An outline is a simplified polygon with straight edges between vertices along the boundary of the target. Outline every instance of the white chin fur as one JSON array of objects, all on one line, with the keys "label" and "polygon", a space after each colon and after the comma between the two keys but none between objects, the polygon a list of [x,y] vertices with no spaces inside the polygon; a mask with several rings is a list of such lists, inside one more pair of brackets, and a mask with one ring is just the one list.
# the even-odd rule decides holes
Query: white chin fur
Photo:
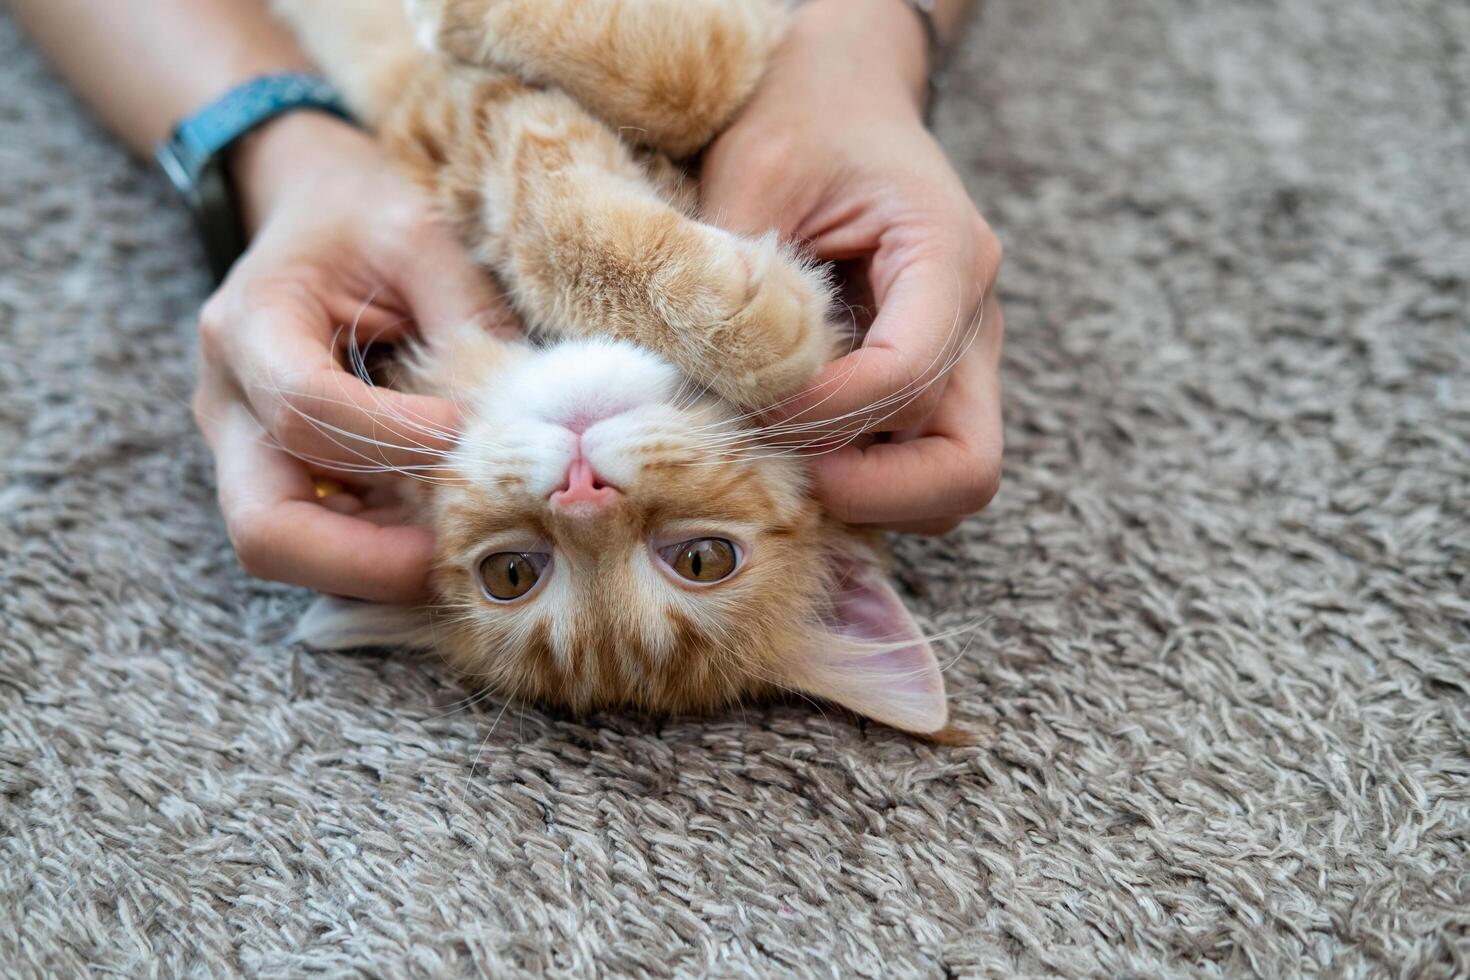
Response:
[{"label": "white chin fur", "polygon": [[562,424],[576,419],[601,417],[668,400],[675,394],[680,378],[675,368],[653,353],[622,342],[603,339],[561,341],[515,367],[487,397],[488,414],[504,418],[518,418]]},{"label": "white chin fur", "polygon": [[579,447],[599,474],[619,485],[631,483],[637,476],[637,447],[647,438],[650,424],[671,416],[671,402],[682,393],[679,371],[657,355],[628,344],[604,339],[561,341],[516,364],[483,393],[460,451],[465,472],[474,480],[490,483],[497,474],[511,468],[537,495],[548,495],[560,486]]}]

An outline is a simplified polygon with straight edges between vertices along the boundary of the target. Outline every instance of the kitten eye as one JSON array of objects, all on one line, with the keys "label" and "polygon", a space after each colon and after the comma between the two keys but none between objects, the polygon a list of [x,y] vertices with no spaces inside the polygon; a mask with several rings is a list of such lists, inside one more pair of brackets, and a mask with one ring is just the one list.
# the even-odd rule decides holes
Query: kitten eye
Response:
[{"label": "kitten eye", "polygon": [[538,582],[548,562],[546,555],[535,553],[502,552],[489,555],[480,562],[479,573],[483,590],[488,597],[496,601],[509,602],[525,596]]},{"label": "kitten eye", "polygon": [[661,550],[660,555],[673,570],[684,579],[701,584],[709,584],[725,579],[737,569],[739,555],[736,546],[729,540],[711,537],[691,540]]}]

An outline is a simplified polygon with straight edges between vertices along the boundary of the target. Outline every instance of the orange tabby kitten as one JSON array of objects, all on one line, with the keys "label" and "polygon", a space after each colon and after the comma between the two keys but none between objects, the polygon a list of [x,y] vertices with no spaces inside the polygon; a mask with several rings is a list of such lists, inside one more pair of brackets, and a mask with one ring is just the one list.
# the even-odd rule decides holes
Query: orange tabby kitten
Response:
[{"label": "orange tabby kitten", "polygon": [[419,612],[323,599],[298,631],[318,647],[390,643],[434,647],[475,680],[510,696],[586,709],[626,705],[661,712],[702,711],[789,690],[825,699],[900,729],[932,735],[946,728],[947,702],[934,654],[886,580],[873,536],[831,520],[813,499],[800,461],[766,446],[750,412],[787,396],[811,378],[837,346],[824,274],[768,237],[747,239],[698,221],[671,160],[703,147],[749,96],[785,26],[785,5],[774,0],[408,0],[330,0],[275,0],[279,10],[395,158],[436,200],[480,260],[496,274],[540,344],[504,340],[468,324],[409,356],[403,386],[456,399],[467,411],[457,448],[414,491],[437,536],[433,605]]}]

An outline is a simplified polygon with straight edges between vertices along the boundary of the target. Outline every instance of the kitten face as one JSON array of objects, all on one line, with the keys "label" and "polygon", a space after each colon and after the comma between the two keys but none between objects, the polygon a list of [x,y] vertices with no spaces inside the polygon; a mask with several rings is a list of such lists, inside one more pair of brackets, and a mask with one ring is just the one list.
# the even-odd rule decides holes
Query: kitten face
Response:
[{"label": "kitten face", "polygon": [[664,360],[627,344],[596,341],[564,343],[545,351],[520,349],[475,397],[456,463],[462,481],[436,492],[432,510],[439,543],[434,583],[443,605],[434,630],[437,644],[460,668],[507,692],[582,709],[618,704],[677,711],[702,710],[787,684],[780,666],[806,638],[802,624],[815,621],[830,569],[820,538],[825,524],[798,462],[759,451],[749,440],[734,409],[690,387]]},{"label": "kitten face", "polygon": [[435,649],[472,680],[505,696],[581,710],[631,706],[654,712],[699,712],[781,691],[816,696],[903,730],[939,734],[948,722],[944,686],[934,652],[888,582],[874,535],[829,519],[813,499],[801,460],[760,448],[758,431],[737,409],[695,388],[656,354],[614,340],[563,341],[545,350],[501,339],[469,326],[410,357],[405,377],[412,389],[453,398],[466,408],[464,431],[447,478],[419,487],[425,520],[436,529],[435,602],[419,610],[323,598],[302,619],[295,637],[319,649],[393,645]]}]

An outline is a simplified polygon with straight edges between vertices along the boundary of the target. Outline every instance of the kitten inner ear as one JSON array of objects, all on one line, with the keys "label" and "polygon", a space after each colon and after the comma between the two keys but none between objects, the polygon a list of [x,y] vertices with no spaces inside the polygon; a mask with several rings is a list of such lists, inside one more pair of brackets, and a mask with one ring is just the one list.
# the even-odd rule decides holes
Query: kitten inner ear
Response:
[{"label": "kitten inner ear", "polygon": [[389,647],[422,650],[431,648],[431,624],[428,611],[422,608],[398,606],[326,596],[322,596],[311,605],[296,626],[289,639],[316,650],[343,650],[371,647]]},{"label": "kitten inner ear", "polygon": [[920,734],[932,734],[946,727],[948,717],[946,692],[934,651],[878,566],[858,558],[844,557],[845,573],[837,581],[825,623],[826,633],[819,633],[788,669],[788,681],[799,690],[828,700],[897,729]]}]

